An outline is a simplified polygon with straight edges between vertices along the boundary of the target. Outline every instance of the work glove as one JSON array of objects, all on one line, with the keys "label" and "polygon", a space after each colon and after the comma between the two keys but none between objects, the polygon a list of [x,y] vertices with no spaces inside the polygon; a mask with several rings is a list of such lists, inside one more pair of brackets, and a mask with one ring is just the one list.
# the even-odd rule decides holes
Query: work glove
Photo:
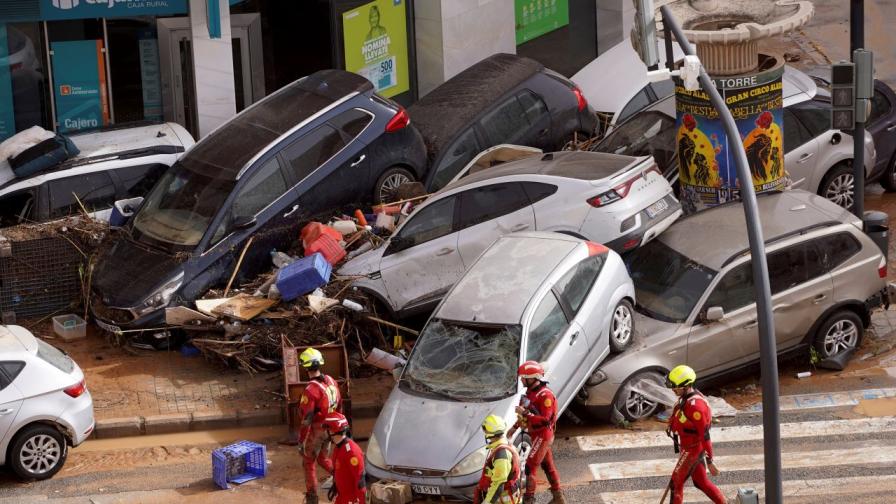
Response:
[{"label": "work glove", "polygon": [[721,473],[719,469],[715,466],[711,459],[707,459],[706,464],[708,468],[711,475],[713,476],[717,476]]},{"label": "work glove", "polygon": [[332,486],[328,489],[327,496],[328,500],[332,502],[333,501],[334,501],[337,495],[337,489],[334,481]]}]

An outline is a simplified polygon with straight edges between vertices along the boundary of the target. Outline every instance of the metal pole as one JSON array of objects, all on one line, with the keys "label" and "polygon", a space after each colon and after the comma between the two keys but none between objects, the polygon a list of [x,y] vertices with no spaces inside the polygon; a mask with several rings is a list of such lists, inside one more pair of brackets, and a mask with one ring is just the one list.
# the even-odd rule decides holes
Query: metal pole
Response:
[{"label": "metal pole", "polygon": [[[864,188],[865,184],[864,153],[865,122],[856,122],[852,133],[853,139],[853,163],[854,185],[854,200],[853,213],[862,220],[864,212]],[[854,52],[858,49],[862,49],[864,44],[864,0],[851,0],[850,5],[850,57],[855,64]]]},{"label": "metal pole", "polygon": [[[708,74],[701,68],[699,82],[719,114],[729,140],[728,144],[735,161],[739,179],[748,182],[741,185],[741,192],[750,248],[757,305],[757,319],[759,332],[763,418],[765,500],[766,504],[783,504],[781,472],[779,401],[779,392],[777,358],[767,261],[756,197],[745,151],[734,119]],[[663,5],[661,12],[665,29],[671,30],[685,54],[694,55],[694,51],[668,7]]]},{"label": "metal pole", "polygon": [[671,31],[668,29],[664,29],[663,31],[665,47],[666,65],[670,72],[675,70],[674,54],[673,49],[673,43]]}]

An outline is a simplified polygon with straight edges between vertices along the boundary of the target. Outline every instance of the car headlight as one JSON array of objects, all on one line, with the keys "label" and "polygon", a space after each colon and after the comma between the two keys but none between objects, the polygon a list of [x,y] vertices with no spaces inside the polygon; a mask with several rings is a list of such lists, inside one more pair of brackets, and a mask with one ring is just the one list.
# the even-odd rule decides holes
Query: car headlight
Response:
[{"label": "car headlight", "polygon": [[142,305],[138,310],[139,315],[143,315],[167,305],[176,291],[180,288],[183,282],[184,273],[182,272],[158,289],[151,295],[145,299]]},{"label": "car headlight", "polygon": [[482,447],[469,455],[451,469],[448,476],[459,476],[466,475],[482,471],[487,455],[487,451],[486,447]]},{"label": "car headlight", "polygon": [[371,434],[367,445],[366,456],[367,462],[372,465],[381,468],[386,468],[386,463],[375,435]]}]

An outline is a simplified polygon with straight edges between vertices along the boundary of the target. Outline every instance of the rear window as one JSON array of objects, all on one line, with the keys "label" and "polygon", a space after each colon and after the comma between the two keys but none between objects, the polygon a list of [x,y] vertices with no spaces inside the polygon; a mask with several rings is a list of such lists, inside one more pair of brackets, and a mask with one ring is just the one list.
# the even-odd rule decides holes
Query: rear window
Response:
[{"label": "rear window", "polygon": [[74,368],[74,363],[68,356],[58,349],[47,343],[39,339],[36,339],[38,346],[37,356],[65,373],[71,373]]}]

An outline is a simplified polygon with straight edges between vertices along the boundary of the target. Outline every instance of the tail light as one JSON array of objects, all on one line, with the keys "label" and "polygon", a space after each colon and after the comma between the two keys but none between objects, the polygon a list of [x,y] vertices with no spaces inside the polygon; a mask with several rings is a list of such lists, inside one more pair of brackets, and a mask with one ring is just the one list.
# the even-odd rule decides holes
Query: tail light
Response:
[{"label": "tail light", "polygon": [[86,384],[84,379],[76,384],[66,388],[63,391],[72,398],[76,398],[82,395],[86,390]]},{"label": "tail light", "polygon": [[878,274],[881,279],[885,279],[887,276],[887,266],[885,257],[882,257],[879,264],[878,270]]},{"label": "tail light", "polygon": [[406,127],[410,122],[409,116],[404,108],[399,106],[399,108],[395,115],[390,119],[385,128],[385,132],[395,132],[400,130]]},{"label": "tail light", "polygon": [[599,255],[606,253],[609,249],[605,246],[601,244],[590,241],[585,242],[587,244],[589,257]]},{"label": "tail light", "polygon": [[626,197],[635,181],[644,176],[648,170],[641,172],[610,190],[599,195],[586,200],[592,207],[601,207],[622,199]]},{"label": "tail light", "polygon": [[572,90],[577,100],[577,109],[582,112],[588,105],[587,99],[584,96],[580,89],[575,85]]}]

